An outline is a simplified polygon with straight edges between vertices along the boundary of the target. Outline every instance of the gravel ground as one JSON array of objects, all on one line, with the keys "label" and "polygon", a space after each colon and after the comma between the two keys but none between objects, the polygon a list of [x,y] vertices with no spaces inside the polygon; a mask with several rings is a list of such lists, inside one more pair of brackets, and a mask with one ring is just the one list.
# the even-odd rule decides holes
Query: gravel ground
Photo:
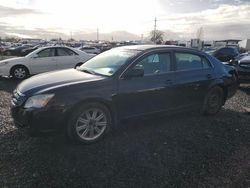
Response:
[{"label": "gravel ground", "polygon": [[241,108],[250,104],[250,84],[242,85],[235,96],[229,100],[218,115],[213,117],[207,117],[201,116],[196,113],[186,113],[163,117],[159,117],[129,121],[123,123],[100,142],[89,145],[76,145],[69,143],[62,135],[33,138],[28,137],[25,130],[18,130],[14,127],[10,112],[10,103],[11,93],[17,83],[3,78],[0,82],[0,187],[115,187],[202,187],[250,187],[250,116]]}]

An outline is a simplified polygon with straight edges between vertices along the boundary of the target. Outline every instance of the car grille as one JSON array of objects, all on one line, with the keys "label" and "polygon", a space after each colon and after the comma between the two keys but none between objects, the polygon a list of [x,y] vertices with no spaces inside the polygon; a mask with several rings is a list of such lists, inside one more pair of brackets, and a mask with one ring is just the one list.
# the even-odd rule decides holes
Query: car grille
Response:
[{"label": "car grille", "polygon": [[21,106],[24,102],[26,99],[25,95],[21,93],[17,90],[14,90],[13,93],[12,100],[11,101],[14,106]]}]

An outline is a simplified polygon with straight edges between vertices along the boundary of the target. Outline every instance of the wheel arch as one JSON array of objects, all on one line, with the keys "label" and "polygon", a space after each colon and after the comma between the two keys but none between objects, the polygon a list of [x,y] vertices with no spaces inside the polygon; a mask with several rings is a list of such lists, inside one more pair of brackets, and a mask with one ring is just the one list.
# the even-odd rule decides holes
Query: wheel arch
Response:
[{"label": "wheel arch", "polygon": [[116,125],[117,124],[118,116],[114,106],[111,101],[107,100],[108,99],[96,98],[87,98],[89,99],[85,99],[79,102],[78,102],[71,107],[68,111],[66,117],[68,120],[69,118],[75,110],[84,104],[89,103],[98,103],[105,106],[109,111],[111,115],[112,121],[112,125]]},{"label": "wheel arch", "polygon": [[29,74],[30,74],[30,70],[29,69],[26,65],[20,64],[16,64],[14,65],[10,68],[9,72],[10,76],[12,72],[15,67],[23,67],[27,69],[28,73]]},{"label": "wheel arch", "polygon": [[217,80],[210,84],[210,85],[208,89],[208,91],[213,88],[216,87],[220,87],[223,91],[224,99],[224,103],[225,103],[228,96],[228,90],[223,81],[224,80],[217,79],[219,80]]}]

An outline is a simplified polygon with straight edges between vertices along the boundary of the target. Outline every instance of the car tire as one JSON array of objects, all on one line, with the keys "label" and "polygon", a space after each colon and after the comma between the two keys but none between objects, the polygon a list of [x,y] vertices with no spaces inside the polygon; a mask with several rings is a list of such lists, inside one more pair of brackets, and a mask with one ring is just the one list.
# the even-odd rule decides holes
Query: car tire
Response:
[{"label": "car tire", "polygon": [[95,142],[101,139],[109,130],[111,126],[112,122],[112,120],[110,112],[107,107],[99,103],[86,103],[76,109],[72,114],[69,120],[66,131],[67,135],[68,136],[70,140],[75,141],[79,143],[88,144]]},{"label": "car tire", "polygon": [[82,65],[84,63],[77,63],[74,68],[76,69]]},{"label": "car tire", "polygon": [[217,86],[212,88],[208,91],[208,92],[205,98],[203,106],[202,113],[205,115],[214,115],[218,113],[223,105],[224,97],[224,92],[222,88]]},{"label": "car tire", "polygon": [[19,65],[17,66],[12,67],[10,73],[12,77],[13,78],[19,80],[21,80],[27,78],[29,74],[29,71],[25,66]]}]

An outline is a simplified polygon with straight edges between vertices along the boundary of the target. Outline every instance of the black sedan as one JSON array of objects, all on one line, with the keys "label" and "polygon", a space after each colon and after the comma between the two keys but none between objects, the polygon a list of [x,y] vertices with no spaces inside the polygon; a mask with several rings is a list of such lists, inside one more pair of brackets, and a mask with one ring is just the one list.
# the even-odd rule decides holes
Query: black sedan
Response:
[{"label": "black sedan", "polygon": [[236,71],[237,69],[239,80],[239,82],[245,82],[249,83],[250,81],[250,55],[245,55],[247,56],[243,56],[240,60],[231,61],[227,63],[225,63],[225,64],[235,67]]},{"label": "black sedan", "polygon": [[41,74],[30,78],[19,84],[13,94],[12,105],[12,115],[17,126],[20,127],[28,126],[31,133],[52,130],[59,130],[66,131],[67,135],[72,139],[84,143],[90,143],[100,139],[106,134],[111,127],[116,125],[120,120],[145,115],[160,113],[168,113],[179,111],[199,109],[203,114],[214,115],[221,109],[227,99],[234,95],[238,87],[237,74],[234,68],[229,66],[224,65],[216,59],[202,52],[186,48],[169,46],[145,45],[138,45],[115,48],[99,55],[88,61],[77,69],[71,69]]},{"label": "black sedan", "polygon": [[22,53],[23,50],[34,46],[26,44],[25,45],[13,47],[6,49],[3,51],[3,54],[9,56],[23,56]]},{"label": "black sedan", "polygon": [[34,46],[27,48],[22,49],[20,53],[21,56],[25,56],[34,51],[40,47],[40,45],[35,45],[37,46]]},{"label": "black sedan", "polygon": [[223,62],[229,62],[231,60],[235,60],[236,57],[239,56],[240,53],[239,52],[237,48],[233,47],[223,47],[221,48],[220,48],[213,52],[212,55],[218,59]]}]

